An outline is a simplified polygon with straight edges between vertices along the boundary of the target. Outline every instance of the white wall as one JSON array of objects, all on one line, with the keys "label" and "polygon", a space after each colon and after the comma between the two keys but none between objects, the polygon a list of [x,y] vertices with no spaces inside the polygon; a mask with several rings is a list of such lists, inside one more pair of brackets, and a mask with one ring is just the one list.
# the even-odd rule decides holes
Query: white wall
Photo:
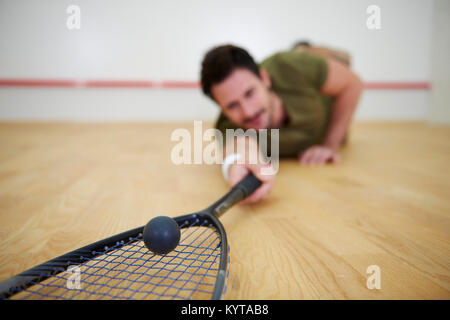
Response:
[{"label": "white wall", "polygon": [[[146,0],[140,1],[80,0],[0,0],[0,78],[18,78],[170,80],[197,81],[203,54],[214,45],[231,42],[247,48],[258,61],[277,50],[288,49],[297,39],[308,39],[315,43],[346,49],[352,53],[354,69],[366,81],[430,81],[430,73],[432,2],[420,0],[385,0],[369,1],[363,0],[319,1],[283,0],[273,1],[239,0],[220,1],[216,0]],[[213,119],[219,110],[196,89],[94,89],[14,88],[2,87],[0,91],[0,119],[126,120]],[[428,108],[428,91],[367,91],[364,96],[357,114],[357,118],[382,119],[425,119]],[[74,4],[81,8],[81,30],[68,30],[66,26],[67,7]],[[369,30],[366,25],[367,16],[366,9],[373,3],[381,8],[381,30]]]},{"label": "white wall", "polygon": [[441,123],[450,124],[450,58],[450,1],[446,0],[435,0],[433,26],[433,38],[432,53],[431,76],[432,87],[429,120],[434,123]]}]

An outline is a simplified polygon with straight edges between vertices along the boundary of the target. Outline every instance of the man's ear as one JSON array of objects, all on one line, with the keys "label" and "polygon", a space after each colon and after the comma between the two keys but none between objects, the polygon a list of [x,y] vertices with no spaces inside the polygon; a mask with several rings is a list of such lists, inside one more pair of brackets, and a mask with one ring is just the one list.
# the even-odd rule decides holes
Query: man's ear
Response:
[{"label": "man's ear", "polygon": [[267,88],[271,88],[271,81],[270,76],[266,69],[262,68],[260,68],[260,72],[259,70],[260,76],[264,84]]}]

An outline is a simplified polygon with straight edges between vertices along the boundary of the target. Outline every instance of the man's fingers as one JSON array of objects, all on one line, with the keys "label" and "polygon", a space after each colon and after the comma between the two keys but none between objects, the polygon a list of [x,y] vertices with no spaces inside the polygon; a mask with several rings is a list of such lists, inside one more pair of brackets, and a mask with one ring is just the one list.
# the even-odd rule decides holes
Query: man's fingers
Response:
[{"label": "man's fingers", "polygon": [[325,151],[318,148],[310,148],[312,149],[308,149],[304,154],[301,160],[301,164],[307,165],[311,165],[318,164],[320,163],[323,156],[323,152]]},{"label": "man's fingers", "polygon": [[255,165],[250,164],[246,166],[248,167],[248,168],[255,176],[256,177],[263,182],[273,180],[276,174],[276,172],[274,168],[269,164],[265,165],[266,164],[262,165],[259,164]]},{"label": "man's fingers", "polygon": [[248,173],[249,169],[244,166],[246,165],[236,164],[235,164],[230,166],[229,171],[229,183],[232,187],[233,186],[243,179]]},{"label": "man's fingers", "polygon": [[250,171],[261,181],[262,181],[262,185],[251,195],[246,199],[241,202],[242,204],[249,203],[254,203],[259,201],[268,195],[274,184],[276,173],[272,166],[268,165],[245,165],[235,164],[230,167],[229,176],[229,184],[233,186],[243,179]]},{"label": "man's fingers", "polygon": [[329,162],[334,163],[338,163],[340,160],[340,156],[332,150],[327,148],[314,146],[308,149],[302,153],[299,157],[299,162],[303,165],[321,165],[325,164]]},{"label": "man's fingers", "polygon": [[300,160],[301,164],[305,165],[308,164],[311,157],[312,153],[309,149],[308,151],[304,152],[302,155]]},{"label": "man's fingers", "polygon": [[263,182],[261,186],[251,195],[246,199],[242,201],[242,204],[255,203],[261,200],[268,195],[272,188],[274,183],[276,172],[271,165],[248,165],[248,167],[252,172],[259,180]]},{"label": "man's fingers", "polygon": [[316,150],[312,156],[311,157],[310,163],[312,164],[321,165],[319,164],[324,164],[326,160],[330,155],[328,151],[329,150],[320,149],[316,149]]},{"label": "man's fingers", "polygon": [[313,154],[313,150],[312,149],[308,149],[301,155],[300,159],[300,163],[305,165],[309,163],[311,158]]},{"label": "man's fingers", "polygon": [[246,204],[255,203],[261,200],[267,196],[270,192],[273,186],[273,181],[269,181],[271,182],[266,182],[261,185],[256,191],[247,198],[240,203],[242,204]]}]

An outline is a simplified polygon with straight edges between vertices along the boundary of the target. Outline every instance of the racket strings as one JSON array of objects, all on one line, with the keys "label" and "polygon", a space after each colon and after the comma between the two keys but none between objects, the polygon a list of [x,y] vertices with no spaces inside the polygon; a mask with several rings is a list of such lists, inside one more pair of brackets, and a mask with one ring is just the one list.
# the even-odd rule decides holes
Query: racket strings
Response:
[{"label": "racket strings", "polygon": [[[142,240],[142,234],[117,243],[113,246],[102,251],[93,252],[93,258],[83,258],[81,263],[72,263],[68,260],[66,268],[54,267],[52,272],[41,276],[49,278],[41,282],[34,282],[25,290],[13,296],[18,299],[209,299],[213,291],[219,266],[221,240],[219,234],[206,220],[202,221],[198,219],[182,225],[181,240],[176,249],[169,254],[161,256],[152,254],[145,246]],[[56,271],[61,273],[52,275]]]}]

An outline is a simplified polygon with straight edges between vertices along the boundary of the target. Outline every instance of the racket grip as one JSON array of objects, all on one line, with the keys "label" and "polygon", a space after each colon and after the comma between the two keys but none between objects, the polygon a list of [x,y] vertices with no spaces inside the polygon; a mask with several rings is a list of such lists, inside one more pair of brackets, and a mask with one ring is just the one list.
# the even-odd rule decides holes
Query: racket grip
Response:
[{"label": "racket grip", "polygon": [[257,189],[262,185],[262,182],[257,178],[250,172],[247,176],[234,186],[234,189],[240,189],[244,194],[244,198],[246,198],[249,196]]}]

